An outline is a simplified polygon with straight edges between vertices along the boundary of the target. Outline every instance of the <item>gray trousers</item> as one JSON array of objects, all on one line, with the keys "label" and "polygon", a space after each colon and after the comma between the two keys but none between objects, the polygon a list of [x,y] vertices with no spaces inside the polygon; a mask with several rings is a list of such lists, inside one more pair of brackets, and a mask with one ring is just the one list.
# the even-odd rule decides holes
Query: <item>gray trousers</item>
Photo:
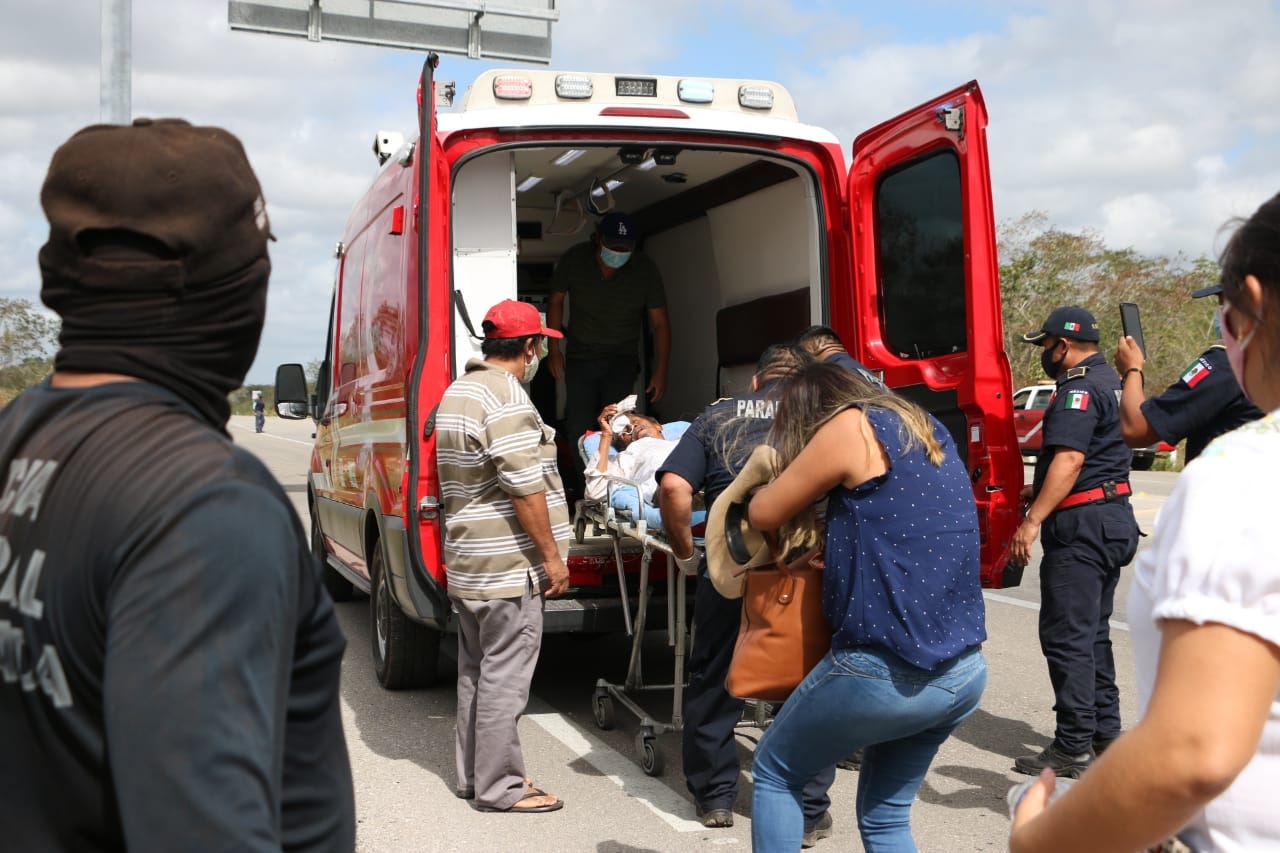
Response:
[{"label": "gray trousers", "polygon": [[487,600],[451,599],[457,612],[459,637],[456,738],[456,767],[459,788],[474,787],[476,805],[505,810],[525,796],[527,778],[517,727],[528,701],[532,675],[540,652],[543,620],[543,598],[528,581],[522,597]]}]

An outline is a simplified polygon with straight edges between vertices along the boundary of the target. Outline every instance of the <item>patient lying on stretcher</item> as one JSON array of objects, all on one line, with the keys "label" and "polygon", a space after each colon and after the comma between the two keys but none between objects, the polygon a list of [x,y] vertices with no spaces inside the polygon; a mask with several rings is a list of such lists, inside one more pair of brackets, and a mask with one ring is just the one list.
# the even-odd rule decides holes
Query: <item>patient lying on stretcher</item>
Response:
[{"label": "patient lying on stretcher", "polygon": [[[658,509],[654,503],[657,485],[655,475],[688,426],[688,422],[679,421],[664,425],[650,417],[632,412],[619,414],[617,404],[610,404],[603,409],[598,418],[599,432],[588,435],[582,444],[587,459],[585,492],[587,499],[600,502],[608,500],[615,509],[631,511],[633,519],[644,518],[652,529],[660,529],[661,521]],[[633,487],[617,484],[617,477],[632,481],[640,486],[639,496]]]}]

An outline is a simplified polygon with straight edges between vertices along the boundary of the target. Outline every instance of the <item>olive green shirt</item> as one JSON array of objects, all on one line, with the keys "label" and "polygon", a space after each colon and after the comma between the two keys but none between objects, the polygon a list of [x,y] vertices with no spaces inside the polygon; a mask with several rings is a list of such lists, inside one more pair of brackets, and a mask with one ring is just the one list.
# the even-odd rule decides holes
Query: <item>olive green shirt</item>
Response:
[{"label": "olive green shirt", "polygon": [[594,244],[589,242],[575,245],[563,255],[552,276],[551,291],[567,293],[568,321],[566,332],[566,358],[585,359],[637,354],[648,310],[666,307],[666,302],[662,279],[656,265],[644,254],[637,252],[608,280],[602,278]]}]

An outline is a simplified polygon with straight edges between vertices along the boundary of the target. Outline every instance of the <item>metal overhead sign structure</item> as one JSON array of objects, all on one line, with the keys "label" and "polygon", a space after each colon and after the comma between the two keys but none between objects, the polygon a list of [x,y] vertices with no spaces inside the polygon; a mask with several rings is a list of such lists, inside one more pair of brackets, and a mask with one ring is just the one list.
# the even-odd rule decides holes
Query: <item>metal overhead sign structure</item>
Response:
[{"label": "metal overhead sign structure", "polygon": [[229,0],[228,20],[231,29],[305,38],[312,41],[333,40],[413,50],[427,50],[464,55],[474,59],[498,59],[547,64],[551,58],[551,26],[558,18],[554,0],[501,0],[497,4],[478,0],[284,0]]}]

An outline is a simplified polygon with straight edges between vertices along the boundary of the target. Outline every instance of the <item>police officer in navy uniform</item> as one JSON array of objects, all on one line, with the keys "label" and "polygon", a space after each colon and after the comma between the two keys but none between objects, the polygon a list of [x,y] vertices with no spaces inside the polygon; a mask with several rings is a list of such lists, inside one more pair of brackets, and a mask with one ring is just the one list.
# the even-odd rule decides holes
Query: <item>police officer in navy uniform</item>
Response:
[{"label": "police officer in navy uniform", "polygon": [[[1186,461],[1190,462],[1216,437],[1246,423],[1262,417],[1263,413],[1246,398],[1230,369],[1225,349],[1220,343],[1210,347],[1186,368],[1179,379],[1158,396],[1144,400],[1143,380],[1144,354],[1131,337],[1121,337],[1115,356],[1115,364],[1123,384],[1120,404],[1121,426],[1125,441],[1131,447],[1145,447],[1159,440],[1173,445],[1186,438]],[[1195,291],[1191,297],[1221,296],[1221,286],[1217,284]],[[1215,338],[1221,337],[1217,325],[1219,315],[1214,312]]]},{"label": "police officer in navy uniform", "polygon": [[1098,350],[1099,332],[1095,317],[1083,308],[1072,306],[1055,309],[1040,329],[1022,336],[1025,342],[1042,346],[1041,366],[1058,385],[1043,418],[1044,447],[1037,459],[1033,483],[1023,495],[1031,501],[1013,539],[1011,559],[1026,564],[1037,535],[1043,547],[1039,636],[1055,696],[1056,726],[1054,741],[1039,754],[1016,758],[1014,770],[1034,776],[1047,766],[1060,776],[1078,777],[1101,750],[1121,732],[1119,701],[1109,629],[1115,591],[1122,568],[1136,553],[1139,531],[1128,497],[1131,454],[1121,435],[1119,412],[1120,378]]},{"label": "police officer in navy uniform", "polygon": [[[803,349],[786,345],[772,345],[759,357],[750,393],[715,401],[693,422],[656,474],[660,487],[660,503],[664,532],[685,574],[698,574],[693,616],[693,640],[688,667],[689,681],[684,697],[683,762],[687,787],[697,803],[697,815],[706,827],[732,827],[740,768],[734,729],[742,717],[745,702],[727,693],[724,685],[740,625],[742,600],[720,597],[708,577],[705,559],[695,548],[689,523],[694,493],[703,489],[707,507],[730,485],[754,448],[764,441],[771,426],[776,405],[772,394],[778,381],[812,359]],[[835,776],[835,765],[816,776],[804,790],[805,846],[831,834],[828,790]]]}]

